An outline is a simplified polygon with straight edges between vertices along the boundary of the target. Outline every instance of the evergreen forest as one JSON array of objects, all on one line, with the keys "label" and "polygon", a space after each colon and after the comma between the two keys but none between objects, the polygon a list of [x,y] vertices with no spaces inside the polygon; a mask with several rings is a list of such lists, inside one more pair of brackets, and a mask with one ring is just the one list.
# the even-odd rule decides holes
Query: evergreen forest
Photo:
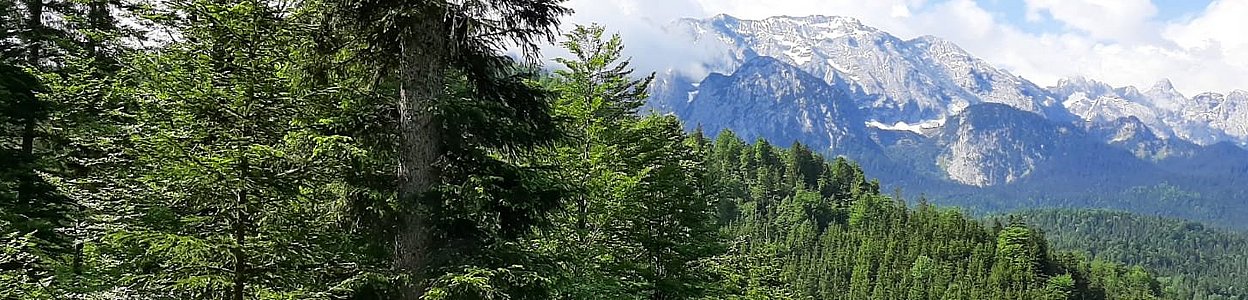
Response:
[{"label": "evergreen forest", "polygon": [[1153,271],[1167,293],[1181,299],[1245,299],[1248,292],[1248,282],[1242,279],[1248,276],[1248,237],[1242,232],[1210,227],[1198,223],[1176,219],[1138,215],[1115,211],[1097,210],[1031,210],[1014,213],[1015,217],[1048,233],[1047,238],[1055,249],[1077,252],[1099,259],[1143,266]]}]

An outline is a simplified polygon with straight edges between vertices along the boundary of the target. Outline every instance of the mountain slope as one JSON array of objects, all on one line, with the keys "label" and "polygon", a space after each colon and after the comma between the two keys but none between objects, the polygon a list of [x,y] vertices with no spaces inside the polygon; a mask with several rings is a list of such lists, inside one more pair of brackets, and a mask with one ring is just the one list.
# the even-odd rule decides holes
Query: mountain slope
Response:
[{"label": "mountain slope", "polygon": [[1088,123],[1108,123],[1124,117],[1135,117],[1148,126],[1155,134],[1164,139],[1174,138],[1201,145],[1210,145],[1218,142],[1229,141],[1248,146],[1248,92],[1237,90],[1228,94],[1212,93],[1202,93],[1190,98],[1178,92],[1168,80],[1160,80],[1143,93],[1134,87],[1111,88],[1108,84],[1084,78],[1077,77],[1061,80],[1057,86],[1048,89],[1063,102],[1063,106]]},{"label": "mountain slope", "polygon": [[708,168],[718,188],[721,231],[739,242],[732,244],[726,257],[708,260],[726,292],[714,296],[718,299],[1163,299],[1157,282],[1145,269],[1089,259],[1051,250],[1040,231],[1032,230],[1023,223],[988,225],[974,220],[954,209],[939,209],[921,201],[912,208],[899,199],[883,196],[878,185],[845,159],[827,160],[803,147],[778,148],[764,142],[748,144],[726,131],[715,139],[696,142],[707,146]]},{"label": "mountain slope", "polygon": [[975,186],[999,185],[1016,181],[1030,174],[1037,166],[1053,156],[1063,135],[1069,133],[1051,124],[1039,116],[1014,109],[1008,106],[999,104],[982,104],[973,106],[950,119],[944,126],[937,139],[944,149],[939,156],[937,162],[953,181]]},{"label": "mountain slope", "polygon": [[[944,149],[936,161],[953,181],[974,186],[999,186],[1019,182],[1034,184],[1053,182],[1053,179],[1078,178],[1081,183],[1068,183],[1067,187],[1081,187],[1087,183],[1094,183],[1103,187],[1107,184],[1120,185],[1155,184],[1154,179],[1165,175],[1149,163],[1136,159],[1129,152],[1101,143],[1079,128],[1049,121],[1038,115],[1000,104],[987,103],[973,106],[950,119],[935,138],[937,145]],[[1134,176],[1121,176],[1122,171],[1129,171]]]},{"label": "mountain slope", "polygon": [[1085,129],[1096,139],[1104,142],[1110,145],[1130,152],[1141,159],[1155,161],[1175,157],[1189,157],[1199,150],[1199,146],[1181,139],[1173,138],[1166,138],[1159,136],[1143,121],[1131,114],[1111,121],[1097,122],[1088,122]]},{"label": "mountain slope", "polygon": [[[844,91],[864,113],[863,119],[881,124],[911,126],[938,122],[974,104],[999,103],[1037,114],[1056,122],[1082,121],[1094,123],[1109,123],[1124,117],[1137,117],[1162,139],[1174,137],[1204,146],[1225,140],[1248,146],[1248,92],[1235,91],[1228,94],[1206,93],[1188,99],[1167,80],[1161,80],[1143,92],[1131,86],[1116,88],[1095,80],[1077,77],[1063,80],[1056,86],[1045,89],[976,57],[950,42],[931,36],[902,39],[852,18],[835,16],[773,17],[760,20],[742,20],[725,14],[706,19],[681,19],[665,28],[689,37],[694,46],[711,55],[702,66],[715,73],[729,74],[754,57],[768,56],[807,72]],[[668,112],[671,104],[682,101],[699,89],[696,83],[702,80],[676,70],[661,74],[656,84],[652,108]]]},{"label": "mountain slope", "polygon": [[1185,104],[1176,117],[1176,121],[1209,126],[1186,126],[1181,128],[1188,129],[1188,138],[1206,145],[1214,142],[1228,140],[1220,137],[1224,135],[1242,144],[1248,141],[1248,92],[1240,90],[1226,95],[1215,93],[1203,93],[1195,96]]},{"label": "mountain slope", "polygon": [[730,75],[714,73],[702,81],[697,92],[690,94],[688,100],[683,103],[672,103],[670,108],[678,117],[700,126],[707,132],[718,132],[724,129],[734,129],[739,135],[748,139],[764,138],[775,143],[786,144],[796,141],[801,141],[816,149],[841,149],[864,146],[865,128],[856,108],[842,90],[835,88],[806,72],[770,57],[753,57]]},{"label": "mountain slope", "polygon": [[743,20],[724,15],[704,20],[682,19],[674,25],[679,31],[695,33],[695,40],[705,43],[718,42],[733,57],[712,68],[723,73],[756,56],[771,56],[808,72],[834,85],[844,81],[851,81],[855,84],[849,93],[870,95],[855,97],[856,104],[867,112],[866,118],[888,124],[899,122],[914,123],[946,117],[976,103],[1002,103],[1055,118],[1064,118],[1057,102],[1045,90],[1026,80],[994,67],[951,43],[929,36],[904,40],[850,18],[822,16],[800,17],[775,17],[762,20]]}]

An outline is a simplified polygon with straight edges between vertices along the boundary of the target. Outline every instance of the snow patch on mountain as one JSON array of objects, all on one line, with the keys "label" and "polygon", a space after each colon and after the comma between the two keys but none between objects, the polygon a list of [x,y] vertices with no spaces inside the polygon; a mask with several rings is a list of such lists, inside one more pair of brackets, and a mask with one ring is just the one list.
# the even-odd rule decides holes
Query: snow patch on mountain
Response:
[{"label": "snow patch on mountain", "polygon": [[942,127],[945,123],[947,119],[943,118],[941,119],[929,120],[916,123],[896,122],[891,125],[882,123],[876,120],[872,120],[865,123],[867,127],[891,131],[907,131],[922,135],[928,134],[934,129]]}]

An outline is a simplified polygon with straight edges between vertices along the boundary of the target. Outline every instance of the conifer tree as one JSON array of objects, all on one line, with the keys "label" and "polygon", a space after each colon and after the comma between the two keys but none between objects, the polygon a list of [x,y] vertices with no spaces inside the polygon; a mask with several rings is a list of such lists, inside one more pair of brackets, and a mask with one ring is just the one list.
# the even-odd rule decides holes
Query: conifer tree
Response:
[{"label": "conifer tree", "polygon": [[124,77],[125,89],[117,92],[137,103],[132,150],[132,171],[144,174],[134,179],[131,189],[114,193],[139,193],[139,197],[113,196],[118,206],[100,250],[121,263],[102,267],[117,277],[116,282],[132,287],[133,296],[154,298],[251,299],[261,296],[302,298],[327,292],[348,274],[302,269],[315,264],[351,273],[350,261],[332,261],[339,253],[327,221],[330,211],[325,196],[315,192],[336,163],[342,139],[318,134],[309,127],[316,105],[305,105],[304,93],[292,89],[294,62],[287,47],[300,43],[286,8],[257,0],[171,2],[172,14],[186,17],[167,23],[185,38],[126,62],[133,70]]},{"label": "conifer tree", "polygon": [[[399,88],[395,106],[398,116],[396,128],[399,143],[397,177],[398,182],[399,226],[392,233],[393,268],[408,275],[400,299],[417,299],[423,296],[431,281],[429,271],[456,264],[436,256],[447,251],[436,231],[444,217],[438,214],[444,208],[435,195],[430,196],[449,175],[445,175],[448,151],[455,151],[454,140],[471,134],[446,123],[454,119],[447,115],[446,100],[456,98],[447,88],[461,78],[469,93],[471,106],[499,109],[521,108],[512,112],[523,129],[541,129],[522,125],[542,123],[542,101],[533,102],[535,91],[515,82],[513,60],[500,54],[507,45],[517,44],[529,58],[536,56],[537,42],[551,39],[561,16],[570,12],[556,0],[529,1],[501,0],[459,2],[455,1],[329,0],[321,8],[332,25],[357,36],[372,69],[394,78]],[[494,146],[522,145],[531,135],[518,136],[497,136],[504,139]],[[531,207],[526,203],[511,203],[515,207]]]}]

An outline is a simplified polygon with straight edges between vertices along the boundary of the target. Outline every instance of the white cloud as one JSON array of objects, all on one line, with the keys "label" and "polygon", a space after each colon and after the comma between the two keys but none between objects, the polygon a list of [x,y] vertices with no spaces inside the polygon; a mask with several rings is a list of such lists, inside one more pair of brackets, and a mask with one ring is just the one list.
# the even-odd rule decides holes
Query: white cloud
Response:
[{"label": "white cloud", "polygon": [[[609,33],[618,33],[624,40],[624,54],[633,58],[632,65],[639,73],[664,70],[670,68],[689,70],[695,74],[705,72],[699,72],[702,62],[718,54],[703,48],[688,47],[689,38],[663,30],[664,26],[680,18],[700,18],[707,17],[706,10],[694,0],[571,0],[565,4],[576,11],[569,19],[564,20],[565,33],[576,24],[585,25],[596,23],[605,26]],[[550,58],[568,56],[567,52],[554,45],[543,49],[543,57]]]},{"label": "white cloud", "polygon": [[897,18],[905,18],[911,16],[911,12],[907,6],[898,4],[896,4],[892,7],[890,16]]},{"label": "white cloud", "polygon": [[1234,89],[1248,89],[1248,36],[1239,32],[1248,25],[1248,0],[1215,0],[1204,12],[1171,23],[1154,19],[1158,9],[1146,0],[1101,1],[1097,0],[1026,0],[1029,19],[1049,18],[1066,26],[1063,31],[1052,33],[1025,32],[1001,17],[1000,13],[988,11],[972,0],[871,0],[571,0],[568,5],[578,11],[567,23],[600,23],[622,35],[639,71],[695,68],[718,51],[687,44],[688,40],[664,32],[661,27],[680,17],[702,18],[723,13],[746,19],[757,19],[780,15],[840,15],[858,18],[868,25],[888,31],[904,39],[929,34],[944,38],[958,44],[973,54],[1041,85],[1051,85],[1063,77],[1081,75],[1101,80],[1117,86],[1132,85],[1146,88],[1159,79],[1169,78],[1188,95],[1208,91],[1227,92]]},{"label": "white cloud", "polygon": [[[1219,58],[1233,66],[1248,69],[1248,35],[1243,32],[1248,26],[1248,1],[1221,0],[1213,2],[1200,17],[1181,23],[1172,24],[1164,30],[1164,34],[1167,38],[1183,46],[1189,51]],[[1248,79],[1241,76],[1240,80]]]},{"label": "white cloud", "polygon": [[1028,18],[1034,20],[1044,13],[1074,29],[1088,33],[1091,37],[1104,40],[1123,41],[1135,42],[1151,38],[1157,30],[1149,20],[1157,13],[1157,8],[1148,0],[1117,0],[1113,1],[1095,0],[1025,0]]}]

